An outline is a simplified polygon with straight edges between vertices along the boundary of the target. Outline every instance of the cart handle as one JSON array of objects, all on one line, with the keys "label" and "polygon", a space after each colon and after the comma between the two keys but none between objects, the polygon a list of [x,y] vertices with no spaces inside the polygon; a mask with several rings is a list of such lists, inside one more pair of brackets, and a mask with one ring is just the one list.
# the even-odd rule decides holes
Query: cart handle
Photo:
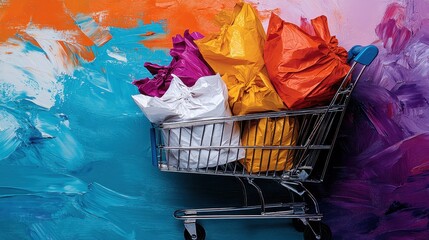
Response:
[{"label": "cart handle", "polygon": [[157,143],[156,139],[155,128],[152,126],[150,129],[150,135],[151,145],[152,163],[153,166],[157,166],[158,162],[157,157],[157,148],[156,150]]},{"label": "cart handle", "polygon": [[375,58],[378,54],[378,49],[376,46],[372,45],[364,46],[357,45],[352,47],[348,53],[348,60],[346,61],[350,62],[352,60],[366,66],[370,65]]}]

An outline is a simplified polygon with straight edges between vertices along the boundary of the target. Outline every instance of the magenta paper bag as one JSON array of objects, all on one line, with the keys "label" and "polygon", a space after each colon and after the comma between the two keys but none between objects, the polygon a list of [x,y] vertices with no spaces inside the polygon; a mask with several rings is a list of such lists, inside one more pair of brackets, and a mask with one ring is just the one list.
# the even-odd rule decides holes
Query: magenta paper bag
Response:
[{"label": "magenta paper bag", "polygon": [[173,43],[173,47],[170,51],[170,54],[173,58],[171,62],[168,66],[162,66],[155,64],[146,62],[144,65],[152,75],[154,75],[153,79],[147,78],[139,80],[133,81],[133,84],[137,86],[140,93],[148,96],[157,97],[163,96],[167,89],[168,89],[173,78],[170,74],[173,74],[180,78],[185,85],[189,87],[193,86],[200,77],[214,75],[214,71],[210,67],[203,58],[198,48],[194,42],[194,40],[203,38],[203,35],[197,32],[189,33],[189,30],[186,30],[183,37],[179,34],[172,38]]}]

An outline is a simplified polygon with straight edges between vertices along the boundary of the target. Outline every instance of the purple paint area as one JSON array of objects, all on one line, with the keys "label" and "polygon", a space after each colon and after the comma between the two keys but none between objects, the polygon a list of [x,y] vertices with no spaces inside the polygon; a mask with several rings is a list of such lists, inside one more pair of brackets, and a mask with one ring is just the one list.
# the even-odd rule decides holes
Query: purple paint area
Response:
[{"label": "purple paint area", "polygon": [[197,32],[190,33],[186,30],[183,37],[177,34],[172,40],[173,42],[173,47],[170,51],[170,54],[173,58],[171,62],[168,66],[162,66],[152,63],[146,62],[144,65],[154,77],[153,79],[147,78],[134,81],[133,84],[137,86],[141,94],[156,97],[162,97],[170,85],[172,78],[171,74],[174,74],[180,78],[183,82],[183,83],[189,87],[193,86],[200,77],[214,75],[214,72],[208,64],[206,63],[194,41],[203,38],[203,35]]},{"label": "purple paint area", "polygon": [[327,215],[328,221],[332,227],[338,239],[398,239],[404,235],[410,237],[404,239],[428,239],[429,208],[427,201],[428,197],[429,173],[429,151],[426,147],[429,143],[429,132],[409,138],[389,147],[370,158],[355,158],[356,167],[351,171],[345,170],[349,175],[332,186],[333,190],[328,201],[330,205],[330,211]]},{"label": "purple paint area", "polygon": [[333,159],[344,168],[335,169],[335,182],[330,186],[329,197],[325,199],[326,220],[334,232],[334,239],[429,239],[429,145],[429,51],[429,16],[425,16],[429,9],[429,1],[410,1],[404,6],[392,3],[386,10],[385,16],[375,30],[379,38],[378,46],[380,50],[379,56],[365,74],[356,88],[348,113],[345,118],[340,135],[338,153],[340,159]]}]

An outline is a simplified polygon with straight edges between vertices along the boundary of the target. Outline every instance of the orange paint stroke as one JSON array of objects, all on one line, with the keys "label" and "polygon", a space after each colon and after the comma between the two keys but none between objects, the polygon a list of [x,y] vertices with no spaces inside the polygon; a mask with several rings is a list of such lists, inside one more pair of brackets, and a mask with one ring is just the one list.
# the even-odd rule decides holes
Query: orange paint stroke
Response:
[{"label": "orange paint stroke", "polygon": [[68,56],[72,56],[73,60],[74,58],[74,63],[78,64],[76,57],[77,56],[81,57],[83,59],[88,62],[95,60],[95,56],[91,48],[86,46],[81,46],[83,45],[78,44],[63,42],[62,43],[63,49],[64,49]]},{"label": "orange paint stroke", "polygon": [[30,23],[33,27],[42,28],[49,28],[61,31],[76,31],[76,41],[83,45],[89,46],[93,44],[91,40],[86,35],[81,32],[72,17],[67,13],[62,0],[45,0],[41,1],[33,0],[10,0],[0,5],[0,42],[5,42],[8,38],[13,37],[17,34],[24,35],[25,30]]},{"label": "orange paint stroke", "polygon": [[142,36],[150,36],[155,35],[155,32],[151,31],[150,31],[148,32],[147,32],[143,34],[140,35]]},{"label": "orange paint stroke", "polygon": [[101,46],[108,42],[112,37],[109,31],[105,28],[99,27],[98,25],[91,16],[89,16],[81,14],[77,14],[77,15],[73,17],[79,27],[83,33],[87,36],[94,42],[96,46]]},{"label": "orange paint stroke", "polygon": [[[95,23],[103,28],[112,27],[129,28],[138,26],[140,20],[145,24],[150,24],[156,22],[164,24],[165,34],[142,33],[142,36],[149,36],[142,42],[148,47],[172,47],[171,37],[177,34],[183,34],[184,30],[197,31],[207,35],[218,32],[221,25],[225,23],[227,17],[239,0],[205,0],[193,1],[171,0],[76,0],[8,0],[0,4],[0,42],[6,41],[9,37],[14,37],[17,33],[23,35],[29,23],[37,28],[51,28],[60,31],[76,31],[76,43],[85,46],[94,46],[94,39],[84,33],[75,22],[76,17],[80,14],[92,17]],[[265,19],[269,17],[269,12],[261,11],[260,18]]]},{"label": "orange paint stroke", "polygon": [[155,37],[144,39],[144,44],[148,47],[166,47],[170,48],[172,46],[171,37],[177,34],[182,34],[187,29],[200,32],[205,35],[219,31],[219,24],[216,23],[216,15],[225,9],[232,9],[238,0],[204,0],[194,1],[172,0],[149,0],[143,1],[121,0],[93,0],[89,1],[75,0],[65,0],[65,6],[74,14],[82,13],[92,15],[95,21],[102,26],[112,26],[126,28],[137,26],[139,20],[146,24],[150,24],[154,22],[160,22],[165,23],[164,28],[166,34],[151,35]]}]

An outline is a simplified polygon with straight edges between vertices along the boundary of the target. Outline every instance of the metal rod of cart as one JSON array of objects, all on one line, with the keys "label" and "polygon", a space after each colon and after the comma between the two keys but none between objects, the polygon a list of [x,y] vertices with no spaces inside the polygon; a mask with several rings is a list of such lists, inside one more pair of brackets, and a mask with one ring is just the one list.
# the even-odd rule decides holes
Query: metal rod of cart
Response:
[{"label": "metal rod of cart", "polygon": [[[306,188],[305,183],[321,183],[325,176],[344,114],[354,88],[365,70],[379,53],[375,46],[370,45],[365,47],[355,46],[349,52],[351,69],[342,81],[336,93],[328,105],[309,109],[280,111],[219,118],[209,118],[177,122],[166,122],[152,127],[151,131],[152,155],[154,164],[162,171],[236,177],[239,181],[243,191],[243,205],[239,207],[226,207],[176,210],[174,217],[185,222],[185,239],[201,240],[205,238],[205,230],[195,221],[205,219],[260,219],[291,218],[297,229],[304,229],[304,239],[332,239],[330,227],[321,222],[322,216],[316,197]],[[253,180],[260,178],[274,180],[293,195],[292,201],[276,203],[267,203],[262,190]],[[259,205],[248,205],[248,194],[246,185],[254,188],[259,197]]]}]

